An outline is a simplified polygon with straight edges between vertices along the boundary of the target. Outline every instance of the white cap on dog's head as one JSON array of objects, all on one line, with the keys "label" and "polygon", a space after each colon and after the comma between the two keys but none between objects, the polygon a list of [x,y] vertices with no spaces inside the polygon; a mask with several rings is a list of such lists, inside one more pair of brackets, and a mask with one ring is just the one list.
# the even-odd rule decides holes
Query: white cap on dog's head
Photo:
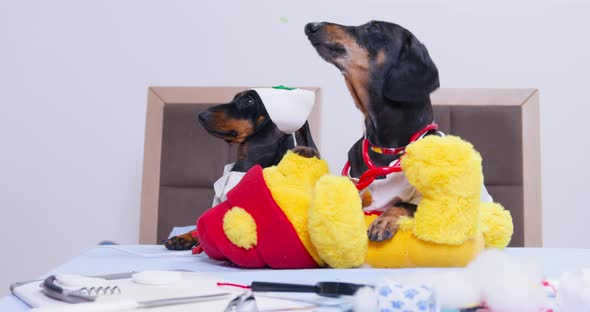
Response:
[{"label": "white cap on dog's head", "polygon": [[296,88],[290,88],[282,86],[269,88],[257,88],[253,89],[260,97],[271,119],[281,132],[286,134],[290,134],[298,130],[303,126],[312,110],[315,103],[315,92]]}]

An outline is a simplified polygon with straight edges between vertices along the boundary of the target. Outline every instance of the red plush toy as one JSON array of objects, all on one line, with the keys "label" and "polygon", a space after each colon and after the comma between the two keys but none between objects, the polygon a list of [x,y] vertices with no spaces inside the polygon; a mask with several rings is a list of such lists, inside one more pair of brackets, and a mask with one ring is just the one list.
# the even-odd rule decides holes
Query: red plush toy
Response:
[{"label": "red plush toy", "polygon": [[[250,268],[256,268],[269,267],[277,269],[283,269],[314,268],[319,266],[302,242],[291,222],[275,201],[264,179],[263,170],[260,166],[255,166],[247,172],[240,182],[227,195],[227,200],[205,212],[197,221],[198,236],[202,250],[210,257],[217,260],[228,260],[241,267]],[[251,237],[231,237],[231,227],[250,227]]]}]

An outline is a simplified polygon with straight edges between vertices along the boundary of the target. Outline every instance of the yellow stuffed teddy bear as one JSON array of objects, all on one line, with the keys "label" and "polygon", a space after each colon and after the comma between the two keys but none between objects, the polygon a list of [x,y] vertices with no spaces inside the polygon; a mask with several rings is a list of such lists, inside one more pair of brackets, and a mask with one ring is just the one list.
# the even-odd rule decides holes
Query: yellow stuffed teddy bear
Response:
[{"label": "yellow stuffed teddy bear", "polygon": [[[255,170],[263,174],[248,173],[243,184],[228,194],[228,202],[213,208],[198,220],[198,229],[202,248],[212,258],[221,260],[226,259],[244,267],[302,268],[320,266],[329,266],[335,268],[351,268],[367,264],[373,267],[399,268],[404,267],[441,267],[464,266],[485,248],[504,248],[509,244],[513,229],[510,213],[497,203],[480,203],[481,187],[483,180],[481,158],[472,145],[454,136],[429,136],[409,145],[400,163],[408,180],[424,196],[413,218],[403,217],[398,221],[399,229],[392,239],[382,242],[368,242],[367,227],[377,217],[364,214],[357,189],[348,178],[329,174],[326,161],[315,158],[305,158],[289,151],[277,166]],[[216,227],[217,219],[223,219],[223,226]],[[264,199],[271,198],[273,202]]]},{"label": "yellow stuffed teddy bear", "polygon": [[[360,202],[354,205],[346,205],[342,200],[342,193],[352,193],[357,190],[346,178],[325,175],[318,181],[315,190],[315,199],[310,208],[310,224],[309,229],[313,242],[321,257],[332,267],[353,267],[365,263],[375,267],[438,267],[463,266],[470,262],[484,248],[504,248],[509,244],[513,229],[510,213],[498,204],[480,202],[481,188],[483,181],[480,155],[473,149],[472,145],[454,136],[428,136],[408,146],[401,163],[405,175],[410,183],[423,194],[423,199],[419,204],[413,218],[404,217],[398,221],[399,229],[392,239],[382,242],[370,242],[366,239],[352,247],[350,238],[365,234],[367,228],[377,216],[372,215],[366,216],[359,213]],[[348,253],[355,249],[367,249],[366,258],[362,263]],[[359,219],[364,219],[362,226],[351,227]],[[334,189],[340,190],[338,194],[334,193]]]}]

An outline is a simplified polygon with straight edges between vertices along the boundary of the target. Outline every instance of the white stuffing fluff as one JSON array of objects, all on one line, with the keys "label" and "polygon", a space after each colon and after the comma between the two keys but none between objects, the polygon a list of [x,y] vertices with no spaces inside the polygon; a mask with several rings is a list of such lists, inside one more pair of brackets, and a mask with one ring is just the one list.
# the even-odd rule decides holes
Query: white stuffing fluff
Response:
[{"label": "white stuffing fluff", "polygon": [[557,293],[557,301],[560,311],[579,312],[590,311],[590,269],[584,269],[579,272],[574,273],[570,272],[567,272],[562,275],[559,281],[559,290]]},{"label": "white stuffing fluff", "polygon": [[480,289],[483,296],[483,300],[496,312],[529,312],[527,311],[537,312],[544,307],[548,307],[548,301],[544,290],[541,286],[541,282],[543,277],[539,269],[533,264],[510,256],[498,250],[486,250],[475,260],[468,266],[467,270],[473,274],[473,282],[476,287]]},{"label": "white stuffing fluff", "polygon": [[[546,307],[548,302],[541,284],[543,278],[536,266],[510,256],[499,250],[485,250],[465,268],[455,269],[446,269],[441,272],[434,272],[430,270],[417,270],[416,274],[406,277],[393,279],[398,282],[410,285],[426,284],[435,289],[437,300],[444,308],[454,308],[465,307],[485,301],[494,312],[538,312],[541,308]],[[355,299],[355,311],[376,311],[377,297],[374,291],[359,291],[354,297],[361,297]]]},{"label": "white stuffing fluff", "polygon": [[472,273],[465,269],[451,269],[447,272],[429,274],[418,274],[402,281],[404,283],[415,284],[427,284],[435,290],[437,299],[442,306],[447,307],[466,307],[478,304],[482,301],[481,289],[474,287],[474,279]]},{"label": "white stuffing fluff", "polygon": [[351,302],[352,308],[353,306],[353,311],[378,311],[378,306],[377,297],[374,289],[370,287],[363,287],[358,290],[352,298]]}]

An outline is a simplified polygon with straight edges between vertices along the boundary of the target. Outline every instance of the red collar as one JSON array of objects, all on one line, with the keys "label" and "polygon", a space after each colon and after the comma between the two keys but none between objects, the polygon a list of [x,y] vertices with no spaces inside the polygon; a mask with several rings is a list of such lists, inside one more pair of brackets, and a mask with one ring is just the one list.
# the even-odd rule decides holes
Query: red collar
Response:
[{"label": "red collar", "polygon": [[[395,148],[388,148],[378,147],[370,143],[366,136],[363,140],[362,153],[363,159],[368,168],[361,176],[356,186],[359,191],[369,186],[378,176],[385,176],[395,172],[399,172],[403,170],[400,165],[401,157],[391,165],[381,167],[377,167],[370,158],[369,152],[369,148],[374,152],[381,154],[396,155],[403,155],[407,146]],[[408,145],[422,138],[430,131],[437,130],[439,126],[435,123],[431,123],[424,128],[412,135]],[[350,163],[348,160],[342,171],[342,176],[349,176],[350,167]]]}]

